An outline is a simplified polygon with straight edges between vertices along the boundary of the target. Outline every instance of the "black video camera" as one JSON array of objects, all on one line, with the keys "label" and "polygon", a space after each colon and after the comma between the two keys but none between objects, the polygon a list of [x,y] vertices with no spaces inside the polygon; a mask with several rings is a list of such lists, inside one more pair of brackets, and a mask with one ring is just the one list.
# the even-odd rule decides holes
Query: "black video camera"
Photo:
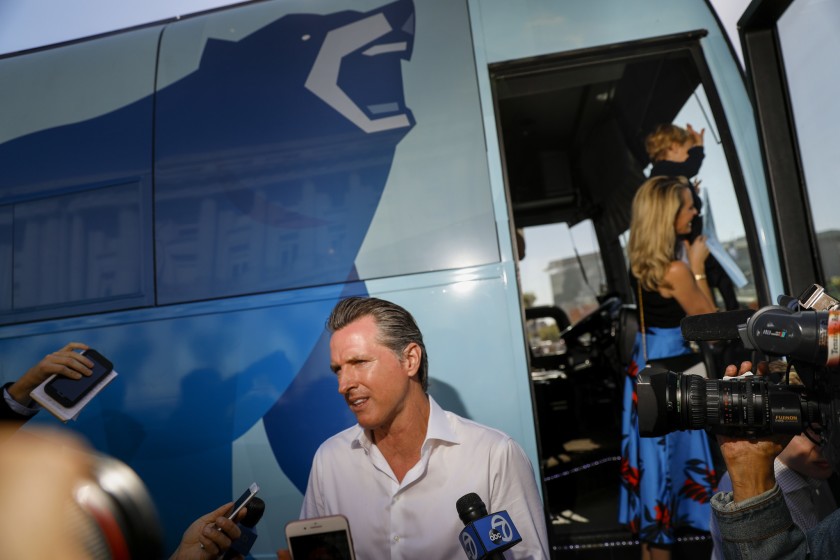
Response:
[{"label": "black video camera", "polygon": [[[637,383],[639,430],[641,436],[660,436],[676,430],[708,428],[717,433],[748,437],[772,434],[799,434],[809,427],[819,426],[829,441],[823,453],[833,465],[840,465],[840,430],[835,429],[840,418],[840,302],[828,295],[820,285],[813,285],[798,298],[781,296],[778,305],[764,307],[754,312],[742,310],[686,317],[681,322],[682,336],[688,340],[741,340],[745,348],[762,353],[771,359],[787,359],[788,368],[782,376],[743,376],[732,378],[712,379],[648,367],[639,373]],[[802,385],[789,383],[790,365],[802,381]]]}]

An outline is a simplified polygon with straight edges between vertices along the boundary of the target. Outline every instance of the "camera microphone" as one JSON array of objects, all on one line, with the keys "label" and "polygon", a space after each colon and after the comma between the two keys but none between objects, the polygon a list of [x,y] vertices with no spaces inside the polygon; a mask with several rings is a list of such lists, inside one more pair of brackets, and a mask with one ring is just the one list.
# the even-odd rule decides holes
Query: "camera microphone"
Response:
[{"label": "camera microphone", "polygon": [[246,558],[257,538],[256,524],[257,525],[264,513],[265,505],[264,501],[258,497],[253,497],[247,505],[247,512],[243,519],[237,524],[241,532],[240,537],[233,542],[228,550],[223,557],[223,560],[229,560],[237,555],[241,555]]},{"label": "camera microphone", "polygon": [[456,508],[461,521],[466,525],[459,536],[461,544],[469,560],[504,560],[502,552],[514,546],[522,540],[509,515],[504,511],[488,514],[485,504],[477,494],[471,492],[461,497],[456,503]]}]

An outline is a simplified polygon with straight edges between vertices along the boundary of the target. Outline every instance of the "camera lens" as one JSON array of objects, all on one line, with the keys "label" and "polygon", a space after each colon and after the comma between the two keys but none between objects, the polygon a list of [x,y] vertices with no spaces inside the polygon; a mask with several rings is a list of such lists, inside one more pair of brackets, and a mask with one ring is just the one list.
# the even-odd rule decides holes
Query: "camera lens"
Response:
[{"label": "camera lens", "polygon": [[810,423],[819,421],[819,409],[817,405],[802,399],[799,393],[787,386],[773,384],[760,377],[744,377],[709,380],[700,376],[669,372],[648,375],[642,372],[639,376],[637,386],[639,426],[640,436],[660,436],[676,430],[699,429],[709,428],[718,433],[745,435],[776,433],[798,434]]}]

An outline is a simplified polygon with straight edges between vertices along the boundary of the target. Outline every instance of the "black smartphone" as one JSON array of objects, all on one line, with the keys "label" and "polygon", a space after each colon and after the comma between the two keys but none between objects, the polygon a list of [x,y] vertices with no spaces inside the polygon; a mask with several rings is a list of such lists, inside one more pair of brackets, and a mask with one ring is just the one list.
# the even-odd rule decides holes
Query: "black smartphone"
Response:
[{"label": "black smartphone", "polygon": [[45,393],[66,408],[72,408],[114,369],[112,363],[106,358],[93,349],[87,349],[80,353],[94,362],[91,375],[77,380],[72,379],[61,376],[57,376],[45,385],[44,389]]}]

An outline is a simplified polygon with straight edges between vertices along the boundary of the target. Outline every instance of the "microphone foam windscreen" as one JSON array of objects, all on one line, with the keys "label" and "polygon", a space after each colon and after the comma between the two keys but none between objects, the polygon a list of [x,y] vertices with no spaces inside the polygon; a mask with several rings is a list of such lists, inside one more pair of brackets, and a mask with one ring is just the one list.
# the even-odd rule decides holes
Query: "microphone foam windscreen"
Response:
[{"label": "microphone foam windscreen", "polygon": [[689,316],[683,318],[680,325],[682,334],[685,339],[697,341],[731,340],[739,339],[738,327],[744,325],[755,312],[753,310],[745,309]]},{"label": "microphone foam windscreen", "polygon": [[462,521],[466,524],[487,515],[486,505],[476,493],[470,493],[461,497],[456,503],[456,509]]}]

